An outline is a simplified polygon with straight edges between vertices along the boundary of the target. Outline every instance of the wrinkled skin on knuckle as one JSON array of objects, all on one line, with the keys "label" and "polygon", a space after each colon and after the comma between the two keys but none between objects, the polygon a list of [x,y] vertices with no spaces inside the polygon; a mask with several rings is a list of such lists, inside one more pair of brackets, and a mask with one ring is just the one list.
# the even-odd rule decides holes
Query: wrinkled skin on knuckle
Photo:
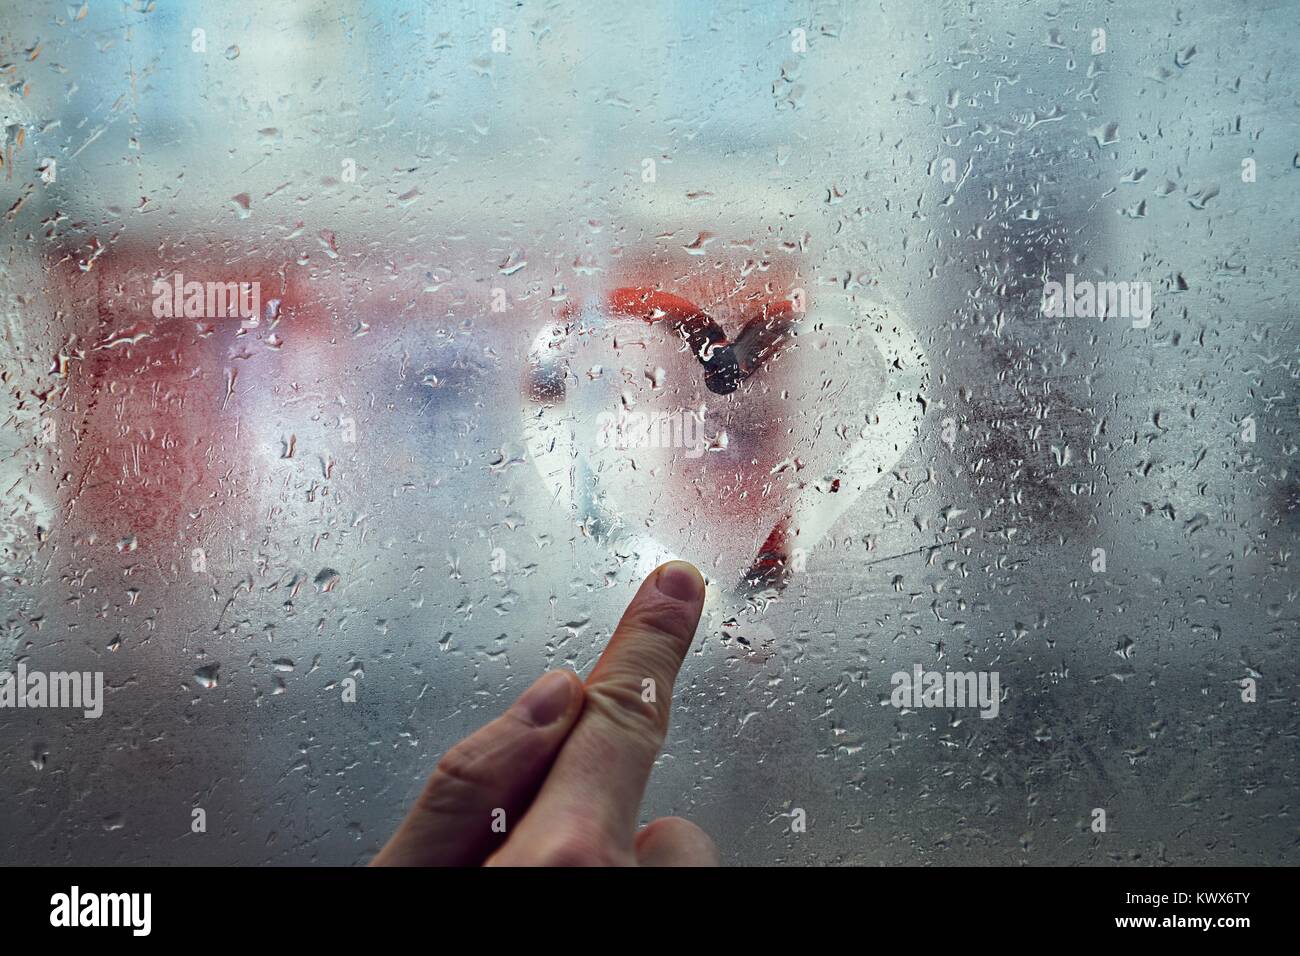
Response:
[{"label": "wrinkled skin on knuckle", "polygon": [[598,685],[589,688],[586,706],[587,710],[601,719],[603,725],[609,728],[621,739],[632,742],[647,750],[658,751],[666,735],[669,721],[666,695],[671,694],[671,687],[656,686],[656,700],[651,702],[644,700],[641,678],[621,675],[611,675]]},{"label": "wrinkled skin on knuckle", "polygon": [[685,605],[657,594],[643,600],[625,615],[622,624],[623,628],[646,634],[650,634],[670,644],[679,659],[693,639],[695,630],[695,618],[687,614]]},{"label": "wrinkled skin on knuckle", "polygon": [[655,697],[662,702],[671,698],[672,687],[686,649],[686,643],[653,628],[625,624],[619,637],[635,647],[635,651],[601,661],[591,678],[596,685],[616,681],[635,687],[639,697],[644,687],[643,683],[647,678],[655,681]]},{"label": "wrinkled skin on knuckle", "polygon": [[538,729],[511,710],[479,732],[461,740],[443,754],[436,766],[427,791],[434,788],[435,782],[442,780],[447,788],[459,791],[489,788],[494,785],[497,772],[494,766],[502,756],[508,753],[514,763],[528,759],[545,746],[544,740]]},{"label": "wrinkled skin on knuckle", "polygon": [[439,761],[418,798],[418,808],[431,812],[441,813],[454,811],[467,795],[482,788],[484,781],[475,767],[475,762],[472,756],[452,748]]},{"label": "wrinkled skin on knuckle", "polygon": [[516,738],[518,733],[485,740],[478,739],[472,735],[461,740],[442,755],[420,797],[420,803],[427,809],[439,810],[453,807],[456,801],[468,794],[489,788],[493,783],[490,757]]}]

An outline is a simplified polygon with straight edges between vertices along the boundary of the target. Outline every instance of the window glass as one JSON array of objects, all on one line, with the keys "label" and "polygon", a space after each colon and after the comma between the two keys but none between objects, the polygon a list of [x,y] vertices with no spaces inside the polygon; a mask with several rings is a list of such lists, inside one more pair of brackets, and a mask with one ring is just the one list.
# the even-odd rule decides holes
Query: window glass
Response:
[{"label": "window glass", "polygon": [[[102,673],[102,712],[0,708],[0,854],[19,863],[362,863],[377,851],[443,750],[498,713],[546,667],[591,668],[639,577],[668,556],[694,561],[710,580],[704,619],[675,691],[672,727],[643,812],[691,816],[736,863],[1294,863],[1297,494],[1295,192],[1300,170],[1294,11],[1287,3],[759,3],[75,2],[5,5],[0,279],[4,360],[0,450],[0,671]],[[703,360],[667,329],[673,309],[706,313],[729,349]]]}]

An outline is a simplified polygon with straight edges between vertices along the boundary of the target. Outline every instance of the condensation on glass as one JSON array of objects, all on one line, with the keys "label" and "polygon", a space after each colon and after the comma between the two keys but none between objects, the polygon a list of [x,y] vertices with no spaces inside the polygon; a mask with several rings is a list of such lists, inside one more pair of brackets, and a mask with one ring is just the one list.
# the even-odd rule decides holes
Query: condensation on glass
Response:
[{"label": "condensation on glass", "polygon": [[1295,863],[1297,367],[1295,247],[1300,169],[1294,9],[1287,3],[479,4],[300,2],[20,4],[9,0],[1,40],[3,386],[0,671],[102,673],[102,715],[52,708],[0,708],[0,852],[9,863],[361,863],[375,852],[443,749],[502,710],[544,667],[590,667],[640,574],[671,555],[695,561],[711,582],[706,614],[675,691],[673,725],[643,810],[696,819],[735,863]]}]

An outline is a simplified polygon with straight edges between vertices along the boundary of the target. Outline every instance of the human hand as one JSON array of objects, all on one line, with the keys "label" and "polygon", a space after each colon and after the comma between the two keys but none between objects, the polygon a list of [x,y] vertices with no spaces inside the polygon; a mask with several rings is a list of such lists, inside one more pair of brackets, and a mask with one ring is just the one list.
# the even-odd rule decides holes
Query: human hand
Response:
[{"label": "human hand", "polygon": [[500,717],[454,746],[442,757],[413,808],[371,865],[463,866],[486,865],[552,866],[663,865],[707,866],[719,863],[715,845],[701,829],[682,818],[659,818],[636,832],[640,804],[652,766],[665,740],[673,682],[696,630],[704,602],[704,583],[698,571],[687,562],[673,561],[658,567],[642,584],[585,684],[573,672],[561,669],[545,673]]}]

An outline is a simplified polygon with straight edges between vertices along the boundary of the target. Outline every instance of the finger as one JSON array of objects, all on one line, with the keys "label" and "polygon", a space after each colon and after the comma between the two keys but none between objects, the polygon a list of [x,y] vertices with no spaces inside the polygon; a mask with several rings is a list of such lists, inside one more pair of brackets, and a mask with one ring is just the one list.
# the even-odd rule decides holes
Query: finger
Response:
[{"label": "finger", "polygon": [[572,852],[575,843],[584,852],[594,846],[631,862],[632,839],[645,786],[666,734],[673,682],[699,622],[706,588],[698,571],[686,562],[674,561],[657,568],[643,583],[624,614],[605,651],[587,681],[584,711],[563,747],[540,793],[516,833],[503,849],[497,862],[547,863],[553,854],[565,860],[583,854]]},{"label": "finger", "polygon": [[413,808],[388,843],[373,860],[371,865],[478,866],[505,839],[504,832],[523,816],[581,710],[584,690],[576,673],[558,669],[541,676],[506,713],[454,746],[442,757]]},{"label": "finger", "polygon": [[712,839],[694,823],[678,817],[667,817],[654,820],[638,833],[635,842],[635,852],[639,865],[650,867],[678,867],[682,866],[715,867],[720,864],[719,853]]}]

